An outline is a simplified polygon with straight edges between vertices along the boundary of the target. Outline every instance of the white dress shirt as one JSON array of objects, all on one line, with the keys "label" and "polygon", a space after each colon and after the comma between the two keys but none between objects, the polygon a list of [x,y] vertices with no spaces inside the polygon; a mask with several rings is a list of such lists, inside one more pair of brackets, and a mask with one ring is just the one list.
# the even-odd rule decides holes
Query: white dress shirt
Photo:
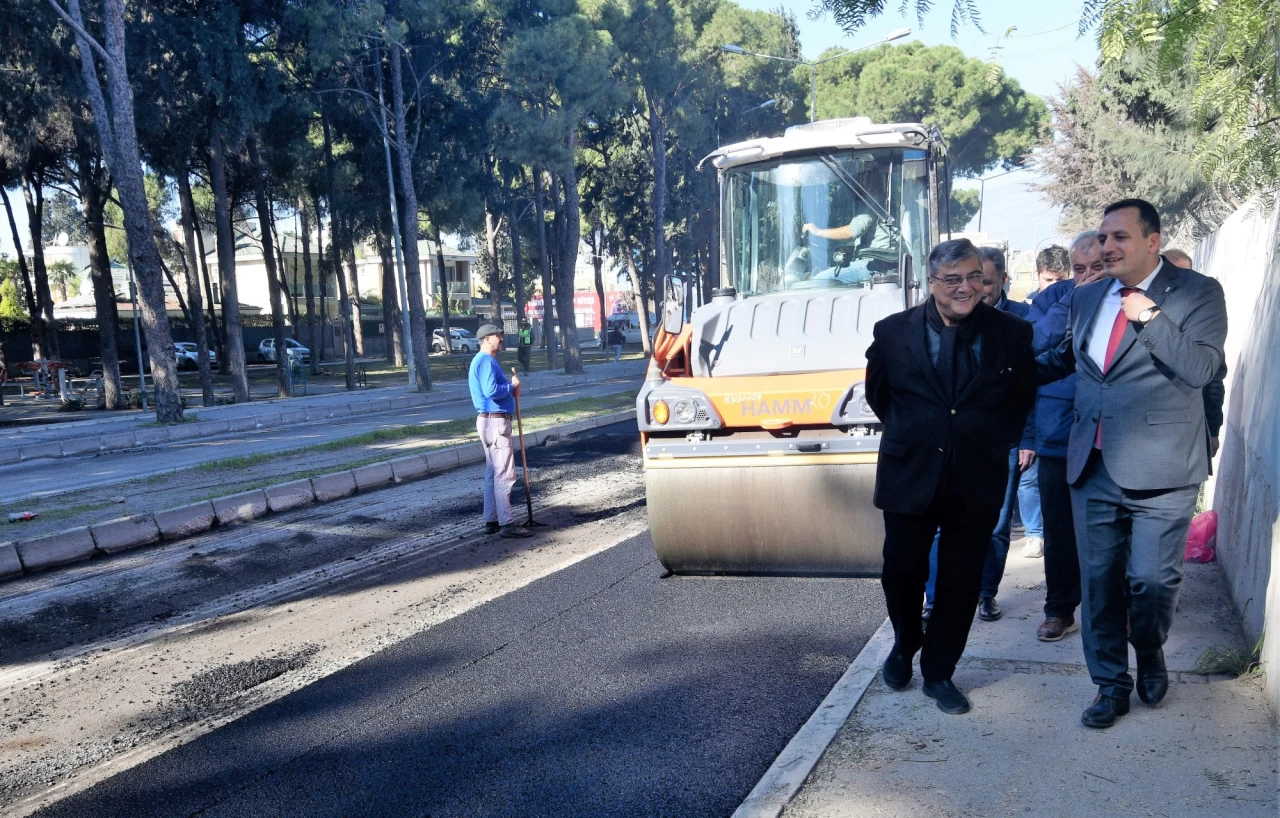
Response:
[{"label": "white dress shirt", "polygon": [[[1104,370],[1107,348],[1109,343],[1111,331],[1117,315],[1122,309],[1122,301],[1120,291],[1124,286],[1119,280],[1113,280],[1112,286],[1102,300],[1096,315],[1087,346],[1087,353],[1100,370]],[[1161,260],[1151,274],[1137,284],[1137,288],[1145,293],[1162,268],[1163,260]]]}]

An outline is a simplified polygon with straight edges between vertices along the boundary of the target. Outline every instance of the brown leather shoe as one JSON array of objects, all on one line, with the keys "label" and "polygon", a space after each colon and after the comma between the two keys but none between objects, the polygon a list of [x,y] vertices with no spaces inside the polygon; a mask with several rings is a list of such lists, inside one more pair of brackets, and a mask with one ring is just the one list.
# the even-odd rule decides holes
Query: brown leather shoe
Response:
[{"label": "brown leather shoe", "polygon": [[1079,630],[1079,625],[1072,619],[1057,617],[1047,617],[1037,630],[1037,637],[1040,641],[1049,642],[1055,642],[1060,640],[1068,634]]}]

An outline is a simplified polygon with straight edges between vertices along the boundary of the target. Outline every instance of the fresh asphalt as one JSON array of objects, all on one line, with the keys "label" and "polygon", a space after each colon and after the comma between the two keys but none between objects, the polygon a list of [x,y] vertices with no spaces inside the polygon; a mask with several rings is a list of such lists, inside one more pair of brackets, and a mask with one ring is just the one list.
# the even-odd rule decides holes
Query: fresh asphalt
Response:
[{"label": "fresh asphalt", "polygon": [[328,815],[449,816],[713,816],[731,813],[814,709],[885,617],[876,580],[665,577],[646,533],[403,641],[206,735],[37,812],[42,816],[324,816]]}]

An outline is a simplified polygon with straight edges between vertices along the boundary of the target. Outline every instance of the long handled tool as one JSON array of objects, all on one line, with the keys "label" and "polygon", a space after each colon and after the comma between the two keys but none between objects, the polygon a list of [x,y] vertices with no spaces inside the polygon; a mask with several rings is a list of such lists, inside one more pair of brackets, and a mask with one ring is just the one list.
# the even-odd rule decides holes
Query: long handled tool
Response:
[{"label": "long handled tool", "polygon": [[[524,438],[519,396],[518,391],[514,396],[522,464],[522,470],[526,496],[527,519],[524,525],[528,527],[544,525],[534,520],[533,513],[526,448]],[[513,377],[518,377],[514,367],[512,368]]]}]

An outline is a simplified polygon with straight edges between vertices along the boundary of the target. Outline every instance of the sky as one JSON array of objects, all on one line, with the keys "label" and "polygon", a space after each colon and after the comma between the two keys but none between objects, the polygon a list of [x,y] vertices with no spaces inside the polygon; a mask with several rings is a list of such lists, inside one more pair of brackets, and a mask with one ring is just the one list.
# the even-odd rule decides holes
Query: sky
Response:
[{"label": "sky", "polygon": [[[796,10],[805,58],[811,58],[832,47],[853,48],[877,41],[892,31],[909,25],[913,30],[912,36],[899,42],[918,40],[929,45],[954,44],[970,57],[996,61],[1028,91],[1047,98],[1074,75],[1077,65],[1094,66],[1098,51],[1093,36],[1078,37],[1078,4],[1038,2],[1023,0],[978,0],[984,34],[970,25],[963,26],[954,41],[950,34],[951,0],[937,0],[921,26],[913,11],[904,17],[898,13],[899,0],[886,0],[889,12],[875,19],[852,37],[845,34],[830,19],[810,20],[805,12],[812,6],[807,2],[786,4]],[[1033,171],[1021,171],[987,182],[981,228],[993,237],[1008,239],[1012,249],[1034,250],[1055,240],[1062,244],[1067,237],[1056,236],[1058,213],[1042,196],[1030,188],[1040,177]],[[778,7],[782,0],[737,0],[744,7],[767,11]],[[0,253],[13,254],[13,244],[7,224],[0,224]],[[27,236],[26,219],[20,196],[13,197],[20,234]],[[977,187],[977,183],[957,179],[956,188]],[[1003,36],[1010,27],[1017,27],[1008,37]]]},{"label": "sky", "polygon": [[[953,44],[970,57],[995,61],[1026,90],[1045,98],[1057,94],[1060,87],[1074,76],[1078,65],[1093,67],[1098,55],[1094,36],[1078,37],[1079,3],[1028,2],[1024,0],[977,0],[985,35],[970,25],[963,25],[953,41],[949,30],[953,0],[937,0],[921,26],[912,9],[905,17],[899,13],[900,0],[886,0],[888,11],[851,36],[845,34],[829,17],[811,21],[805,12],[813,6],[807,2],[785,4],[796,12],[805,59],[812,59],[832,47],[851,49],[873,42],[904,26],[912,28],[912,35],[897,42],[921,41],[927,45]],[[1020,171],[986,183],[982,230],[994,237],[1008,239],[1012,249],[1030,250],[1070,238],[1057,235],[1058,210],[1031,188],[1040,178],[1034,171]],[[744,7],[760,10],[777,9],[780,0],[737,0]],[[979,183],[956,179],[956,188],[977,187]],[[1003,36],[1010,27],[1017,27],[1008,37]],[[976,229],[976,216],[970,227]]]}]

